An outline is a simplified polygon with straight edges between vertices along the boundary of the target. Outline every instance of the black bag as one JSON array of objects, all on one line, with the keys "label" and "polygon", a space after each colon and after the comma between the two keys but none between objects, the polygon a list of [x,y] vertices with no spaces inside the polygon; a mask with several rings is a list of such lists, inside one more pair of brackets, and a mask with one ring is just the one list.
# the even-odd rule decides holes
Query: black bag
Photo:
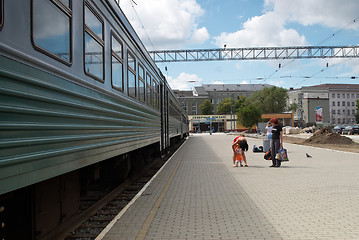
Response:
[{"label": "black bag", "polygon": [[261,146],[257,147],[255,144],[253,147],[253,152],[263,152],[263,147]]},{"label": "black bag", "polygon": [[264,158],[266,160],[271,160],[272,159],[271,154],[271,150],[269,150],[265,153]]}]

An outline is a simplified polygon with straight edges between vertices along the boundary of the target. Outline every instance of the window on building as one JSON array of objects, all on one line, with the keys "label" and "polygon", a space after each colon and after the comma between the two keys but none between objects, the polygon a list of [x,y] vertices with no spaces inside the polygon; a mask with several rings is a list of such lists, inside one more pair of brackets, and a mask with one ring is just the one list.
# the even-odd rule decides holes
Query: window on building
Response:
[{"label": "window on building", "polygon": [[145,71],[143,67],[139,64],[139,69],[137,70],[139,70],[138,74],[139,78],[139,88],[138,86],[139,92],[139,100],[143,102],[145,102],[145,93],[146,95],[145,88]]},{"label": "window on building", "polygon": [[339,110],[341,109],[337,110],[338,114],[341,114],[341,110]]},{"label": "window on building", "polygon": [[345,94],[342,94],[342,98],[345,98]]},{"label": "window on building", "polygon": [[352,115],[355,115],[355,109],[352,109]]},{"label": "window on building", "polygon": [[350,98],[350,94],[347,94],[347,98]]},{"label": "window on building", "polygon": [[342,101],[342,105],[344,108],[345,104],[345,101]]},{"label": "window on building", "polygon": [[[70,65],[72,61],[71,40],[71,29],[72,11],[70,1],[63,1],[68,4],[62,4],[56,1],[40,0],[33,0],[32,17],[32,36],[35,49],[66,64]],[[0,27],[3,25],[3,1],[0,0],[0,10],[1,14],[0,19]]]},{"label": "window on building", "polygon": [[350,110],[348,108],[347,112],[349,116],[350,114]]},{"label": "window on building", "polygon": [[337,105],[338,106],[340,106],[340,102],[338,100]]},{"label": "window on building", "polygon": [[338,125],[339,124],[341,123],[341,119],[339,117],[337,120]]},{"label": "window on building", "polygon": [[104,80],[104,48],[103,25],[104,25],[103,21],[93,9],[86,3],[85,8],[85,25],[84,23],[85,31],[84,35],[85,43],[84,49],[85,53],[84,59],[85,65],[85,73],[90,76],[100,80]]},{"label": "window on building", "polygon": [[135,69],[136,64],[134,56],[128,50],[127,59],[127,63],[128,67],[127,74],[128,94],[130,96],[134,98],[136,98],[136,67]]},{"label": "window on building", "polygon": [[352,102],[352,106],[355,106],[355,102]]},{"label": "window on building", "polygon": [[337,98],[340,98],[340,94],[337,94]]},{"label": "window on building", "polygon": [[332,106],[335,106],[335,102],[332,102]]},{"label": "window on building", "polygon": [[123,91],[124,87],[123,74],[123,47],[122,43],[118,39],[118,38],[113,35],[112,38],[111,45],[112,53],[111,76],[112,82],[112,86],[116,89]]},{"label": "window on building", "polygon": [[347,106],[350,106],[350,102],[347,102]]},{"label": "window on building", "polygon": [[182,102],[182,106],[185,112],[187,112],[187,103],[186,102]]},{"label": "window on building", "polygon": [[151,81],[151,77],[148,72],[146,75],[146,96],[147,104],[151,106],[152,106],[152,94]]},{"label": "window on building", "polygon": [[355,98],[355,94],[353,94],[355,93],[351,94],[351,98]]},{"label": "window on building", "polygon": [[359,94],[356,94],[356,98],[359,98]]},{"label": "window on building", "polygon": [[192,115],[197,115],[197,103],[196,102],[192,102],[192,110],[191,108]]},{"label": "window on building", "polygon": [[335,115],[336,114],[336,110],[332,110],[332,114]]}]

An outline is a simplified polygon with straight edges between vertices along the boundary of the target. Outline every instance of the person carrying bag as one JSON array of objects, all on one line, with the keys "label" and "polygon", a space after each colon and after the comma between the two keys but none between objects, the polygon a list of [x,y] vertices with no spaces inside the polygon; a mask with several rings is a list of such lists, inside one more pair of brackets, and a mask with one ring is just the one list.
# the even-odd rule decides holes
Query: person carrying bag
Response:
[{"label": "person carrying bag", "polygon": [[276,158],[278,151],[283,148],[283,132],[282,128],[279,124],[279,120],[276,118],[271,118],[270,121],[271,122],[273,127],[272,130],[271,149],[272,161],[272,165],[269,167],[280,167],[281,165],[281,160]]}]

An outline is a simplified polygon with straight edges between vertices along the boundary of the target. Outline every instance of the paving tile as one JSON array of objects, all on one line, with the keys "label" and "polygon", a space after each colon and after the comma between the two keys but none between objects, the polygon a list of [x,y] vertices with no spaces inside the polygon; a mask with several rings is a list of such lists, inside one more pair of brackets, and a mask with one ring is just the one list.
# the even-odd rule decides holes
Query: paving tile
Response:
[{"label": "paving tile", "polygon": [[[263,153],[246,152],[249,168],[232,168],[231,143],[234,136],[219,134],[208,135],[199,134],[190,137],[184,145],[172,158],[144,192],[121,217],[103,239],[135,239],[141,230],[145,239],[289,239],[359,239],[359,159],[359,154],[347,153],[290,144],[285,144],[291,161],[283,163],[281,168],[274,169],[268,167],[271,163],[263,159]],[[260,139],[248,139],[250,146],[262,144]],[[305,157],[306,152],[313,156],[310,160]]]}]

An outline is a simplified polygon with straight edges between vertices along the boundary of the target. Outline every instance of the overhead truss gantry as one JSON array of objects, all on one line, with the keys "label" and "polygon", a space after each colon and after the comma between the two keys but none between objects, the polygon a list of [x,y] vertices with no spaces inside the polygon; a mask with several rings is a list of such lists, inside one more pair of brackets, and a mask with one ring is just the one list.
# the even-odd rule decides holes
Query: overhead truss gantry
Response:
[{"label": "overhead truss gantry", "polygon": [[150,51],[149,53],[155,62],[176,62],[199,61],[210,61],[233,60],[260,60],[283,59],[298,59],[321,58],[359,58],[359,46],[299,46],[297,47],[264,47],[242,48],[230,48],[208,49],[180,50],[170,50]]}]

